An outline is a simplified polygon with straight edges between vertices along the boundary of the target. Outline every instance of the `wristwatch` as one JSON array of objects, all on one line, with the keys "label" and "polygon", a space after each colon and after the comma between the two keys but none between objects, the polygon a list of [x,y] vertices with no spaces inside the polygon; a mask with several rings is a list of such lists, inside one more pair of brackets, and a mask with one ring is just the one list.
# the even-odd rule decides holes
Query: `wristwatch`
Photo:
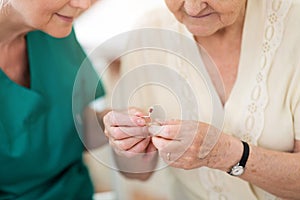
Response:
[{"label": "wristwatch", "polygon": [[244,151],[243,149],[243,154],[240,161],[235,165],[234,165],[228,173],[233,176],[239,176],[243,174],[245,170],[246,163],[248,159],[249,155],[249,147],[248,143],[247,143],[243,141],[242,140]]}]

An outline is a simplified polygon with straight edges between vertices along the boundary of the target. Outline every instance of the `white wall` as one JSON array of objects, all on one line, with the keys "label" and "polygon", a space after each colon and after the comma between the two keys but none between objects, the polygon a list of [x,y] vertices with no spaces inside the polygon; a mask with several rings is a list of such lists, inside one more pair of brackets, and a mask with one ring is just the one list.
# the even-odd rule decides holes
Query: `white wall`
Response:
[{"label": "white wall", "polygon": [[[164,0],[98,0],[91,8],[84,13],[76,20],[75,25],[77,36],[79,40],[84,47],[88,52],[92,50],[103,42],[118,34],[123,33],[130,30],[137,20],[142,17],[145,12],[156,7],[165,6]],[[112,51],[108,53],[114,53]]]}]

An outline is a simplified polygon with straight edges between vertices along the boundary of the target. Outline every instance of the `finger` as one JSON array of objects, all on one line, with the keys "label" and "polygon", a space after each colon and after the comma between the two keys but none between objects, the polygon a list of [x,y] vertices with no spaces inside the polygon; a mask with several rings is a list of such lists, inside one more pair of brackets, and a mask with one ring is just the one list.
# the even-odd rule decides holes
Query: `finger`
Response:
[{"label": "finger", "polygon": [[164,125],[180,125],[178,124],[182,123],[182,121],[177,119],[163,120],[159,119],[155,119],[155,122],[156,120],[159,124]]},{"label": "finger", "polygon": [[121,156],[125,153],[122,152],[126,152],[120,149],[119,148],[119,147],[115,145],[114,140],[110,139],[109,141],[109,145],[114,151],[117,155]]},{"label": "finger", "polygon": [[132,147],[127,151],[129,151],[133,153],[145,153],[150,141],[151,141],[151,138],[149,137],[147,138],[146,138],[137,143]]},{"label": "finger", "polygon": [[144,114],[147,112],[140,112],[142,111],[135,109],[137,108],[130,108],[128,112],[130,113],[128,114],[134,115],[140,117],[144,119],[146,124],[147,124],[148,127],[150,123],[151,123],[152,119],[150,115],[151,111],[152,113],[153,108],[150,108],[147,114]]},{"label": "finger", "polygon": [[180,125],[162,125],[164,126],[151,125],[148,129],[149,133],[154,136],[159,137],[161,137],[165,139],[172,140],[180,140],[179,136],[179,132],[181,127]]},{"label": "finger", "polygon": [[130,107],[127,111],[127,114],[131,115],[140,116],[138,117],[143,116],[145,115],[145,112],[144,112],[139,109],[134,107]]},{"label": "finger", "polygon": [[111,127],[105,127],[104,131],[105,135],[108,139],[112,138],[111,134],[112,130],[111,132]]},{"label": "finger", "polygon": [[185,145],[185,144],[178,140],[171,140],[160,137],[158,137],[154,136],[153,138],[152,136],[152,142],[155,147],[161,152],[171,152],[182,153],[186,150],[188,146]]},{"label": "finger", "polygon": [[164,161],[164,162],[173,167],[177,167],[183,164],[182,163],[181,161],[180,163],[180,158],[182,154],[179,154],[175,152],[171,152],[159,151],[160,158],[161,157]]},{"label": "finger", "polygon": [[158,137],[154,136],[153,138],[152,136],[152,142],[155,147],[160,151],[164,149],[172,143],[172,140],[167,139],[160,137]]},{"label": "finger", "polygon": [[113,127],[109,128],[110,132],[110,137],[117,140],[124,139],[132,137],[139,138],[145,138],[149,136],[149,134],[148,127],[144,126],[142,127]]},{"label": "finger", "polygon": [[146,153],[153,152],[157,151],[157,149],[152,142],[149,142],[147,149],[146,148]]},{"label": "finger", "polygon": [[151,141],[150,141],[146,149],[146,152],[144,156],[143,155],[143,160],[148,163],[149,162],[151,162],[151,160],[155,159],[155,158],[157,155],[158,150],[156,148]]},{"label": "finger", "polygon": [[113,146],[118,148],[118,149],[123,151],[127,151],[143,140],[145,139],[143,138],[136,138],[133,137],[129,138],[121,140],[112,140],[112,142]]},{"label": "finger", "polygon": [[141,156],[141,157],[145,156],[146,152],[146,148],[147,148],[151,139],[150,140],[150,136],[149,138],[143,139],[139,142],[137,143],[131,148],[126,151],[122,152],[125,156],[130,158],[132,157]]},{"label": "finger", "polygon": [[131,115],[129,115],[125,113],[114,111],[110,111],[109,113],[104,116],[104,122],[106,126],[144,126],[145,124],[145,120],[142,118],[137,116]]}]

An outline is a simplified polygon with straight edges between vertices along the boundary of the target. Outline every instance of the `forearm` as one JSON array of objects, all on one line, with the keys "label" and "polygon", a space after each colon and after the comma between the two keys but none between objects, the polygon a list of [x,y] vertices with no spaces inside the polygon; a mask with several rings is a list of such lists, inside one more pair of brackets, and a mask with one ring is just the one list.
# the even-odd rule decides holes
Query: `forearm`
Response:
[{"label": "forearm", "polygon": [[[292,200],[293,199],[300,199],[300,153],[291,153],[274,151],[251,145],[250,146],[250,154],[246,166],[245,173],[239,177],[279,197]],[[224,171],[229,171],[230,168],[238,162],[241,157],[243,150],[241,143],[239,140],[230,136],[223,134],[218,143],[214,153],[220,160],[215,162],[217,166],[213,166]],[[227,153],[220,153],[225,152]]]},{"label": "forearm", "polygon": [[251,146],[251,150],[250,155],[245,173],[242,177],[243,179],[252,183],[279,197],[289,199],[300,199],[300,153],[289,153],[273,151],[254,146]]}]

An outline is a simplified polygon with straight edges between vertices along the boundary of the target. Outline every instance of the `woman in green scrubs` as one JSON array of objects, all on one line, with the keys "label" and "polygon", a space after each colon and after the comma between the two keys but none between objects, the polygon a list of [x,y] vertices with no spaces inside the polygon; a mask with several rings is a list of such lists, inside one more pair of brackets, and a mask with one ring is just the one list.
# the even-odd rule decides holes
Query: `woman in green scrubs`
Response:
[{"label": "woman in green scrubs", "polygon": [[[31,200],[40,199],[92,199],[93,187],[87,169],[82,160],[83,146],[74,124],[72,109],[73,86],[79,69],[86,56],[77,41],[72,28],[72,23],[75,17],[90,5],[90,0],[0,0],[0,143],[0,199],[27,199]],[[89,64],[90,69],[81,82],[86,84],[81,85],[80,91],[88,92],[90,87],[98,81],[96,74]],[[105,95],[100,84],[94,98]],[[78,107],[83,107],[88,104],[90,99],[83,99]],[[82,98],[78,92],[75,98]]]}]

